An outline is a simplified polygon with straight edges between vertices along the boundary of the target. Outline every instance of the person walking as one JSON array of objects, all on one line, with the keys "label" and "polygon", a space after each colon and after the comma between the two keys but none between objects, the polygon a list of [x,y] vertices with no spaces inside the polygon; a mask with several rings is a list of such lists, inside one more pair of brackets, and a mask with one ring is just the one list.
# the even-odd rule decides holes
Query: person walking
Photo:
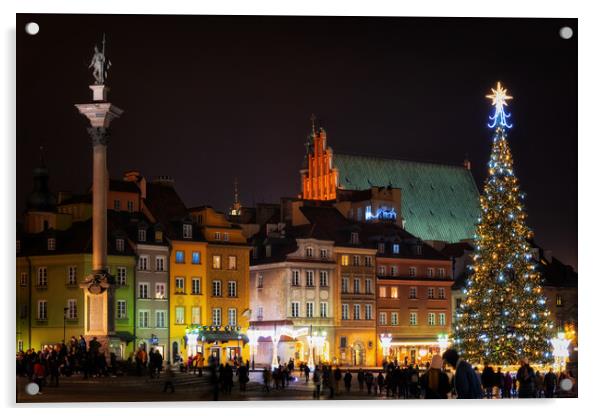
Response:
[{"label": "person walking", "polygon": [[528,359],[524,358],[520,360],[520,367],[516,375],[516,379],[518,383],[518,398],[535,398],[536,391],[535,376],[533,369],[529,366]]},{"label": "person walking", "polygon": [[335,394],[338,395],[340,394],[340,383],[342,379],[342,372],[338,366],[337,366],[334,371],[335,390]]},{"label": "person walking", "polygon": [[420,380],[420,384],[425,393],[424,396],[425,399],[448,399],[448,394],[451,390],[451,386],[447,374],[442,370],[443,364],[442,356],[434,355],[427,371],[422,376]]},{"label": "person walking", "polygon": [[170,361],[167,361],[166,365],[165,376],[165,380],[163,390],[164,394],[169,388],[172,394],[175,392],[175,387],[173,382],[175,375],[171,365]]},{"label": "person walking", "polygon": [[358,372],[357,376],[359,387],[360,392],[363,392],[364,388],[365,376],[364,372],[362,368],[360,368]]},{"label": "person walking", "polygon": [[365,375],[365,379],[367,390],[368,395],[371,395],[372,393],[372,388],[374,380],[374,376],[373,376],[372,372],[366,372]]},{"label": "person walking", "polygon": [[487,363],[485,363],[483,371],[481,378],[483,387],[485,391],[486,398],[491,399],[493,396],[493,388],[495,384],[495,374],[493,368]]},{"label": "person walking", "polygon": [[546,374],[544,378],[545,397],[548,398],[553,398],[558,380],[557,376],[554,373],[552,368],[549,368],[549,370]]},{"label": "person walking", "polygon": [[538,371],[536,371],[535,376],[535,388],[536,392],[535,394],[536,398],[540,398],[544,397],[544,376]]},{"label": "person walking", "polygon": [[513,379],[509,372],[506,372],[504,376],[502,387],[502,398],[511,398],[511,395],[513,383]]},{"label": "person walking", "polygon": [[[379,371],[376,380],[376,384],[377,388],[376,395],[377,395],[381,396],[385,385],[385,378],[382,373],[382,371]],[[388,397],[388,392],[387,395]]]},{"label": "person walking", "polygon": [[460,357],[456,350],[452,349],[449,349],[444,352],[442,359],[449,364],[455,369],[454,386],[458,399],[480,399],[483,397],[480,383],[474,370],[470,364],[460,358]]},{"label": "person walking", "polygon": [[304,363],[304,368],[303,370],[305,375],[306,385],[309,382],[310,370],[309,366],[305,364]]},{"label": "person walking", "polygon": [[237,374],[239,383],[240,391],[246,391],[246,385],[249,381],[249,369],[247,365],[241,365],[237,370]]},{"label": "person walking", "polygon": [[315,399],[319,400],[320,398],[320,390],[322,381],[321,372],[318,366],[314,369],[313,376],[313,380],[315,388],[314,393],[313,395]]},{"label": "person walking", "polygon": [[263,388],[268,394],[270,390],[270,383],[271,373],[267,367],[263,369],[263,384],[264,382]]},{"label": "person walking", "polygon": [[349,369],[348,368],[343,378],[343,380],[346,392],[349,394],[351,389],[352,377],[352,375]]}]

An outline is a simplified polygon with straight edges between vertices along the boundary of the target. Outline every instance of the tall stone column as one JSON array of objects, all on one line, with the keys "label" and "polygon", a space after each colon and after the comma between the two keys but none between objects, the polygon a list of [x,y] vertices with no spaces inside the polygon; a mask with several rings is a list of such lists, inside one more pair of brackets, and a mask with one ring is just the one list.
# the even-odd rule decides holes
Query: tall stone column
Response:
[{"label": "tall stone column", "polygon": [[115,337],[115,319],[114,278],[108,273],[107,254],[107,203],[109,179],[107,167],[107,148],[109,136],[109,127],[112,120],[119,117],[123,111],[107,101],[108,88],[104,85],[91,85],[93,103],[75,105],[79,112],[89,120],[90,126],[87,130],[92,141],[93,157],[93,186],[92,239],[93,243],[92,254],[92,272],[81,285],[84,290],[85,304],[85,335],[89,342],[94,338],[100,343],[100,350],[107,353],[118,347],[118,341]]}]

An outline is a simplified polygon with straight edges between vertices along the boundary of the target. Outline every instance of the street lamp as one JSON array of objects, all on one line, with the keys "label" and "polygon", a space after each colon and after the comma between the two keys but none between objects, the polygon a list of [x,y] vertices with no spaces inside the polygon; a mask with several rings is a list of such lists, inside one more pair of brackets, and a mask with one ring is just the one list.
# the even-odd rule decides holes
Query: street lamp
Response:
[{"label": "street lamp", "polygon": [[568,346],[570,345],[571,340],[567,339],[564,332],[559,332],[557,336],[551,340],[553,348],[553,355],[555,359],[555,365],[557,371],[561,371],[565,366],[567,360],[569,356]]},{"label": "street lamp", "polygon": [[380,343],[381,341],[383,359],[384,359],[388,358],[389,354],[389,352],[392,340],[392,336],[389,332],[389,334],[383,334],[380,334]]}]

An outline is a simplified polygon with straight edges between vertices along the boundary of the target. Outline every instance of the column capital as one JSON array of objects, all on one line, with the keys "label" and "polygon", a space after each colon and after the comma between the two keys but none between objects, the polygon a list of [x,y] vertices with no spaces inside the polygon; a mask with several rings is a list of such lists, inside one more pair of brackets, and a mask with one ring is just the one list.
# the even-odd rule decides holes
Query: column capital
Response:
[{"label": "column capital", "polygon": [[108,128],[100,127],[88,127],[87,130],[89,135],[92,140],[92,146],[102,145],[106,146],[108,145],[108,141],[110,137],[110,131]]}]

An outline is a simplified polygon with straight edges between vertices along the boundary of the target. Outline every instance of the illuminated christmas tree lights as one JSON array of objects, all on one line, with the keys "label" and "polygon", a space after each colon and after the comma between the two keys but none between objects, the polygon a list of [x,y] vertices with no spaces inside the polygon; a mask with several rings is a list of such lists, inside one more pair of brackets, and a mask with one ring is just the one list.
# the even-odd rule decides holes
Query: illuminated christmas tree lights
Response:
[{"label": "illuminated christmas tree lights", "polygon": [[493,143],[483,194],[480,198],[481,210],[475,237],[475,250],[465,290],[467,298],[458,311],[453,344],[467,360],[474,362],[487,362],[502,365],[517,364],[520,358],[527,358],[532,362],[549,362],[553,361],[550,342],[553,326],[550,321],[539,273],[532,255],[528,239],[532,238],[532,233],[526,225],[526,213],[523,205],[524,195],[520,192],[518,180],[514,174],[512,155],[506,137],[507,129],[513,126],[507,122],[510,115],[504,108],[512,97],[506,91],[498,81],[497,87],[487,98],[491,98],[494,108],[489,127],[494,130]]}]

